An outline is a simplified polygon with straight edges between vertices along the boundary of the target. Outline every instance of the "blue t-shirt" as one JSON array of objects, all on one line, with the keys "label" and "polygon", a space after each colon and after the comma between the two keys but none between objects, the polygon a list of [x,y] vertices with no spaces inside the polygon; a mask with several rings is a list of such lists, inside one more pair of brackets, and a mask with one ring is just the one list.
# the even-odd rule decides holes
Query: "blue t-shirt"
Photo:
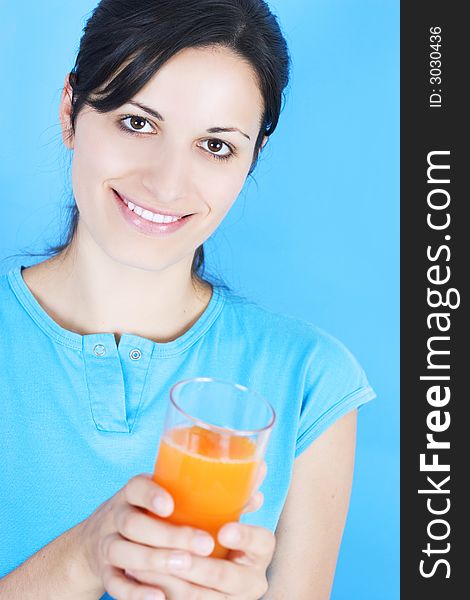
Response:
[{"label": "blue t-shirt", "polygon": [[186,333],[169,343],[158,343],[134,334],[123,334],[117,346],[113,332],[81,335],[59,326],[43,309],[25,283],[19,266],[0,278],[0,395],[2,430],[2,462],[0,473],[0,577],[11,571],[53,539],[91,514],[98,506],[117,492],[133,475],[153,470],[171,386],[177,381],[197,376],[215,377],[245,385],[266,397],[275,409],[277,417],[265,457],[269,471],[261,488],[266,500],[259,511],[241,516],[241,521],[275,531],[288,491],[294,460],[338,418],[375,397],[363,371],[349,351],[333,337],[313,325],[294,318],[276,314],[215,287],[206,311]]}]

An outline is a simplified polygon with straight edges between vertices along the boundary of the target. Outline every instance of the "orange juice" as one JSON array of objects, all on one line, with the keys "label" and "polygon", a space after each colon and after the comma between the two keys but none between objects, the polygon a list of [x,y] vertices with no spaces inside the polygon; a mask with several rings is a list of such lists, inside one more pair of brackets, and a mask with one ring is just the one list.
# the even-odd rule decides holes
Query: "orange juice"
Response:
[{"label": "orange juice", "polygon": [[231,434],[219,433],[196,426],[174,428],[167,433],[161,442],[153,479],[173,496],[176,510],[166,519],[172,523],[188,525],[208,531],[214,538],[216,545],[211,557],[225,557],[228,551],[217,543],[217,533],[222,525],[230,521],[238,521],[242,510],[251,495],[259,461],[256,458],[256,445],[251,439]]}]

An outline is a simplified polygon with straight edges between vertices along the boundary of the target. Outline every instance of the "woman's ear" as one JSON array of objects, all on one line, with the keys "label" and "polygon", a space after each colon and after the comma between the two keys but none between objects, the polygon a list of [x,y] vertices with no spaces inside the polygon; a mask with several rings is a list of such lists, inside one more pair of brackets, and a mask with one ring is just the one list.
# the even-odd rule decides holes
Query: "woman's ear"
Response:
[{"label": "woman's ear", "polygon": [[69,74],[66,75],[59,110],[59,115],[62,131],[62,138],[66,147],[71,150],[73,149],[73,131],[71,125],[72,101],[72,89],[69,80]]},{"label": "woman's ear", "polygon": [[258,151],[258,155],[264,147],[268,140],[268,136],[264,136],[263,140]]}]

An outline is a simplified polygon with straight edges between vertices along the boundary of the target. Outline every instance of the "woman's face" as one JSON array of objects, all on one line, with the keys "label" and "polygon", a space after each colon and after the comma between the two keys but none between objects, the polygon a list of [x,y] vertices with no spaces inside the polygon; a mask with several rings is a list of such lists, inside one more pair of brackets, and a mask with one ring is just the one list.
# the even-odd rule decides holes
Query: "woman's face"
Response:
[{"label": "woman's face", "polygon": [[252,162],[254,147],[261,123],[263,101],[252,67],[228,49],[199,49],[189,48],[172,57],[128,103],[111,112],[100,114],[86,105],[78,115],[74,137],[67,141],[65,125],[71,104],[65,92],[60,107],[66,145],[74,151],[72,169],[73,191],[80,213],[79,228],[85,228],[95,243],[114,260],[127,265],[148,270],[160,270],[183,260],[192,260],[195,249],[213,233],[234,202],[242,188]]}]

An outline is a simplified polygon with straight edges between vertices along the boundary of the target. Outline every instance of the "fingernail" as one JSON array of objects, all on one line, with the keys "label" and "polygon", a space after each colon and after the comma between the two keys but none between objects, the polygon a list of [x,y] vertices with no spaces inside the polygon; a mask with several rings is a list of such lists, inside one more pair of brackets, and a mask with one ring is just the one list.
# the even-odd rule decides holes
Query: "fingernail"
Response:
[{"label": "fingernail", "polygon": [[170,571],[174,571],[178,572],[180,571],[189,569],[191,566],[191,558],[189,554],[182,552],[172,552],[169,556],[167,561],[167,565]]},{"label": "fingernail", "polygon": [[229,525],[223,532],[223,539],[229,544],[235,544],[239,543],[241,539],[241,535],[240,528],[235,525]]},{"label": "fingernail", "polygon": [[125,570],[126,577],[127,576],[128,576],[135,579],[136,577],[136,573],[133,571],[129,570]]},{"label": "fingernail", "polygon": [[153,505],[155,512],[161,516],[169,516],[172,511],[172,504],[167,497],[162,495],[158,494],[153,498]]},{"label": "fingernail", "polygon": [[165,596],[162,592],[156,591],[154,592],[147,592],[144,597],[144,600],[165,600]]},{"label": "fingernail", "polygon": [[195,551],[202,554],[210,554],[214,547],[214,543],[211,537],[206,534],[202,533],[197,533],[194,537],[192,541],[192,546]]}]

